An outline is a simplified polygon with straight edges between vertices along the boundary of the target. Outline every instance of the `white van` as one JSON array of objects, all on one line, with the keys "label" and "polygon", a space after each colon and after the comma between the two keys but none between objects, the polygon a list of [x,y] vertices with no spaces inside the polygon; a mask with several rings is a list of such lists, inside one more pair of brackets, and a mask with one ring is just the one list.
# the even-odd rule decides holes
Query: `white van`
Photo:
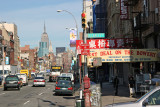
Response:
[{"label": "white van", "polygon": [[74,84],[74,75],[71,73],[61,73],[61,76],[67,76],[71,78],[72,84]]},{"label": "white van", "polygon": [[16,75],[20,78],[22,78],[22,81],[23,85],[28,85],[28,78],[26,74],[24,74],[16,73]]}]

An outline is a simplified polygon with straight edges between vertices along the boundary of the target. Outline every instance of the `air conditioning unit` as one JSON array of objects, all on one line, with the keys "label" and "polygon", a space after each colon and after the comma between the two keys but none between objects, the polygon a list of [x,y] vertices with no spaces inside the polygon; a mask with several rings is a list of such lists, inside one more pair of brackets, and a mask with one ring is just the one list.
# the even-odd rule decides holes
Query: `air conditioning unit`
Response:
[{"label": "air conditioning unit", "polygon": [[158,8],[155,8],[155,14],[158,14]]}]

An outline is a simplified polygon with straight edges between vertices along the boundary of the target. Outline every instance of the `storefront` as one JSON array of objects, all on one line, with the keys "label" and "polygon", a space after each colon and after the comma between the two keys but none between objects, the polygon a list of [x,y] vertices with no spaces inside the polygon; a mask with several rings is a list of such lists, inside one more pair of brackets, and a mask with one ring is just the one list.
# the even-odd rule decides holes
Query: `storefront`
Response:
[{"label": "storefront", "polygon": [[[90,50],[90,53],[87,58],[88,58],[87,63],[88,66],[92,66],[93,58],[96,57],[101,57],[102,59],[102,63],[109,63],[109,81],[112,81],[113,77],[113,76],[117,75],[121,78],[120,82],[125,83],[129,82],[128,81],[128,77],[130,74],[135,75],[138,73],[150,72],[148,73],[156,72],[155,69],[156,65],[155,64],[159,61],[158,54],[159,50],[157,49],[92,49],[94,50]],[[147,62],[151,64],[148,65],[148,71],[144,70],[145,63],[143,62]]]}]

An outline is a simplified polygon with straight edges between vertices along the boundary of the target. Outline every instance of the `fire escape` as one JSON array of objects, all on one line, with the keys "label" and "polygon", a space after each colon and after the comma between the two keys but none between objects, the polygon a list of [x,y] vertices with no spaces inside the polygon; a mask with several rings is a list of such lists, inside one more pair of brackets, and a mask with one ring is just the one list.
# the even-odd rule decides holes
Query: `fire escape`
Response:
[{"label": "fire escape", "polygon": [[[145,9],[143,10],[139,10],[138,12],[132,11],[131,14],[133,17],[131,17],[132,23],[133,37],[138,37],[140,39],[139,48],[143,48],[144,47],[142,43],[142,32],[146,31],[152,27],[153,27],[154,31],[152,33],[158,32],[158,30],[160,27],[158,23],[159,20],[158,15],[158,9],[155,8],[155,11],[146,11]],[[125,3],[126,6],[130,6],[135,7],[138,3],[141,0],[126,0]]]}]

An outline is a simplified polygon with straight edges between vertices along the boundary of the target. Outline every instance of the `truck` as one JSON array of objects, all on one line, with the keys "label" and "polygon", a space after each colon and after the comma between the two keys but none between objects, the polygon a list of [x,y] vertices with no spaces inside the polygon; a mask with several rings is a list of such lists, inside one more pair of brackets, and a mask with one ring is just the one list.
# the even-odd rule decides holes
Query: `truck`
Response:
[{"label": "truck", "polygon": [[28,73],[29,75],[29,70],[27,69],[22,69],[21,71],[20,69],[20,74],[26,74],[27,77],[29,77]]},{"label": "truck", "polygon": [[61,66],[51,66],[51,68],[49,78],[49,82],[54,82],[52,81],[56,82],[57,77],[60,76],[60,75],[62,68]]},{"label": "truck", "polygon": [[[4,65],[4,79],[7,75],[11,74],[14,74],[18,73],[18,69],[16,65]],[[3,65],[0,65],[0,76],[3,77]]]}]

